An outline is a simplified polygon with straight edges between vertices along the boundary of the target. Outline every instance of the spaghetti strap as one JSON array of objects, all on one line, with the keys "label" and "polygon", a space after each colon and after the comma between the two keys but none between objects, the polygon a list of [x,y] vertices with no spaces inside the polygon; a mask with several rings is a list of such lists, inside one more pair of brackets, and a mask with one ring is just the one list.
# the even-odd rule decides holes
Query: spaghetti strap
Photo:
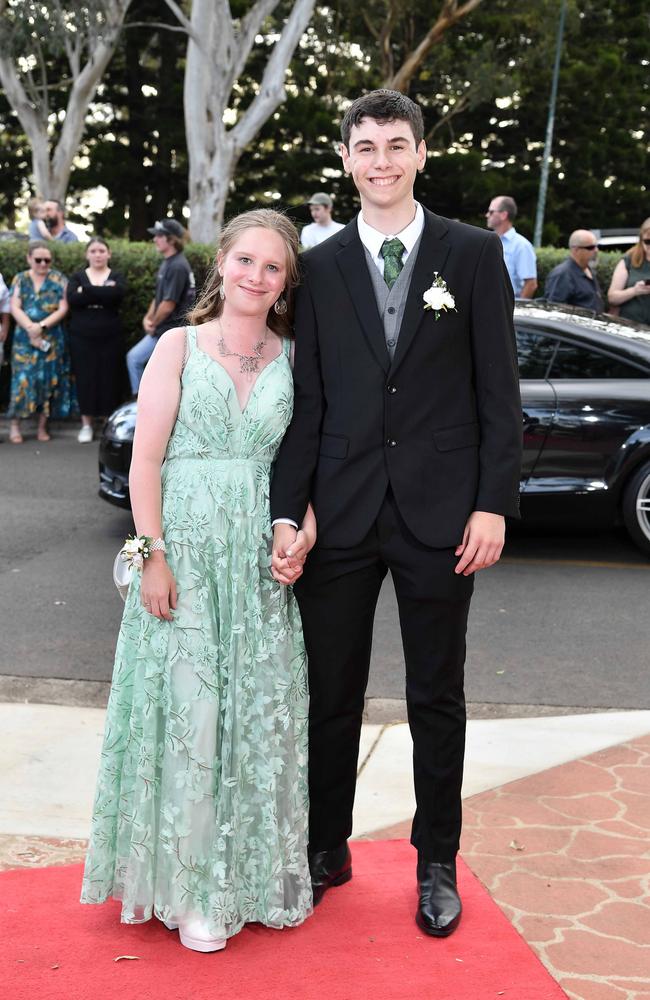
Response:
[{"label": "spaghetti strap", "polygon": [[189,359],[190,354],[196,345],[196,328],[192,326],[185,327],[183,362],[182,360],[181,377]]}]

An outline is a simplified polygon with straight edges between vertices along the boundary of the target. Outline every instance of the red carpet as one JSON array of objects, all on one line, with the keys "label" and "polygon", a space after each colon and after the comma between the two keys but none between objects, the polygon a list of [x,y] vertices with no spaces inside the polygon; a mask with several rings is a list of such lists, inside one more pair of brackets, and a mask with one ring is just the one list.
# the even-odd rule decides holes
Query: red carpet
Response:
[{"label": "red carpet", "polygon": [[[345,886],[331,890],[307,923],[293,930],[275,931],[251,925],[230,941],[225,952],[203,955],[186,950],[157,920],[131,927],[117,923],[118,905],[82,906],[78,902],[82,866],[16,870],[0,874],[2,971],[2,1000],[260,1000],[506,1000],[559,1000],[566,996],[463,863],[458,873],[465,912],[459,928],[449,939],[428,939],[415,925],[414,853],[407,841],[354,842],[353,847],[354,879]],[[138,960],[113,960],[122,955],[138,956]]]}]

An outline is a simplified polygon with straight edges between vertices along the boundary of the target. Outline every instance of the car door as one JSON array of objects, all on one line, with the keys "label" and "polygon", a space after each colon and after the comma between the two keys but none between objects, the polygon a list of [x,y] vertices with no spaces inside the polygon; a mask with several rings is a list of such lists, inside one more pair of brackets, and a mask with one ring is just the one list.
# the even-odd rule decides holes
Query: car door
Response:
[{"label": "car door", "polygon": [[[634,397],[633,387],[636,380],[647,381],[647,375],[624,358],[592,345],[560,337],[548,374],[556,399],[556,410],[551,430],[535,465],[534,474],[536,491],[563,498],[572,506],[571,498],[581,499],[579,510],[587,515],[601,513],[614,502],[608,493],[610,471],[622,447],[639,425],[639,410],[631,401]],[[584,500],[589,494],[589,502],[586,506]]]},{"label": "car door", "polygon": [[539,457],[551,428],[556,408],[556,396],[552,386],[545,376],[555,351],[558,337],[547,332],[527,327],[516,321],[516,332],[523,420],[523,453],[521,479],[521,492],[527,492]]}]

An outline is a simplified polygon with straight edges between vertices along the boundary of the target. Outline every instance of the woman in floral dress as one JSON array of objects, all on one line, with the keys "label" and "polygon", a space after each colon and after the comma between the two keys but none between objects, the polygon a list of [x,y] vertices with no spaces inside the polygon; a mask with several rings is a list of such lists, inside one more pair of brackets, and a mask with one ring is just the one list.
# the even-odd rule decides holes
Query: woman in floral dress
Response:
[{"label": "woman in floral dress", "polygon": [[11,359],[12,372],[8,415],[10,419],[9,441],[20,445],[23,441],[19,420],[38,413],[37,440],[44,443],[50,440],[47,424],[49,417],[66,418],[76,407],[70,379],[70,364],[62,321],[68,310],[65,294],[66,280],[64,275],[52,268],[52,251],[45,241],[34,241],[29,244],[28,261],[29,269],[16,275],[12,283],[11,311],[16,322]]},{"label": "woman in floral dress", "polygon": [[[122,922],[140,923],[154,916],[180,932],[181,943],[198,951],[217,951],[249,921],[277,928],[300,924],[312,911],[312,898],[307,856],[307,692],[305,655],[297,606],[291,589],[274,581],[270,568],[271,534],[269,499],[270,468],[293,411],[293,385],[288,353],[292,291],[297,279],[297,233],[281,214],[261,209],[236,218],[224,229],[215,269],[187,327],[164,333],[146,369],[140,389],[130,484],[136,532],[157,542],[130,586],[119,636],[81,902],[98,903],[113,895],[122,901]],[[315,540],[315,525],[310,511],[294,554],[299,564]],[[284,583],[291,583],[302,570],[285,563]]]}]

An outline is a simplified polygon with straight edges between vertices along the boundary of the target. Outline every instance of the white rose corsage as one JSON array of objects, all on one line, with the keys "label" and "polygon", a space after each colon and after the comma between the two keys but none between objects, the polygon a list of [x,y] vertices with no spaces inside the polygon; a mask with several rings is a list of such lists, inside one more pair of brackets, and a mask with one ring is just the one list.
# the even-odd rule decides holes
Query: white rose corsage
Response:
[{"label": "white rose corsage", "polygon": [[434,279],[430,288],[423,293],[423,298],[425,302],[425,310],[430,309],[434,312],[436,322],[440,317],[441,312],[449,310],[456,312],[455,299],[449,290],[446,282],[438,272],[434,272]]},{"label": "white rose corsage", "polygon": [[141,570],[145,559],[149,558],[152,550],[153,538],[149,536],[128,536],[120,552],[120,557],[127,565],[130,569]]}]

